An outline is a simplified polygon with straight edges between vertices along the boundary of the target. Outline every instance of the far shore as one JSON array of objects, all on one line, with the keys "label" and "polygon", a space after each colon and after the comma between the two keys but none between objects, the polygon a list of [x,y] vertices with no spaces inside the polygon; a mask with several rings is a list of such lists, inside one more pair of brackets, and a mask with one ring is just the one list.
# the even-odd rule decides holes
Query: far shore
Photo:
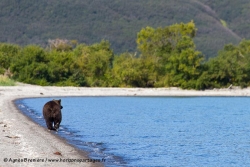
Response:
[{"label": "far shore", "polygon": [[[85,162],[64,162],[68,159],[82,159],[88,159],[88,153],[78,150],[62,139],[59,138],[54,132],[50,132],[46,129],[35,123],[25,116],[17,109],[12,100],[23,98],[51,97],[80,96],[164,96],[175,97],[179,96],[190,97],[215,96],[226,96],[230,97],[239,96],[250,96],[250,88],[241,89],[239,88],[206,90],[202,91],[190,90],[184,90],[177,88],[98,88],[76,87],[69,87],[39,86],[23,84],[19,84],[16,86],[0,86],[0,129],[1,133],[0,138],[1,145],[0,146],[1,153],[0,166],[34,166],[38,167],[43,166],[80,166],[96,167],[103,166],[103,164],[98,162],[97,163]],[[54,163],[46,161],[47,162],[22,162],[25,158],[30,159],[47,159],[52,158],[61,160],[61,162]],[[12,159],[17,159],[17,162],[13,163]]]},{"label": "far shore", "polygon": [[57,96],[250,96],[250,87],[242,89],[238,87],[233,87],[220,89],[198,90],[185,90],[178,88],[173,87],[167,88],[123,88],[101,87],[74,87],[66,86],[68,87],[45,86],[40,86],[24,84],[20,84],[17,86],[0,86],[0,95],[10,96],[14,96],[16,98],[30,97]]}]

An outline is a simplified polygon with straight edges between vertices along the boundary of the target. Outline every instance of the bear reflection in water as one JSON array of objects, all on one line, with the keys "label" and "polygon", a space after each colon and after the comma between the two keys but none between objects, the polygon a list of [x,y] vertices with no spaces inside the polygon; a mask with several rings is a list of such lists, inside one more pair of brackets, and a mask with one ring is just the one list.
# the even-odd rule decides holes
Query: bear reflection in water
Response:
[{"label": "bear reflection in water", "polygon": [[46,103],[43,108],[43,115],[46,122],[47,127],[49,130],[53,130],[58,131],[62,118],[61,109],[64,107],[62,106],[61,105],[61,99],[57,100],[53,100]]}]

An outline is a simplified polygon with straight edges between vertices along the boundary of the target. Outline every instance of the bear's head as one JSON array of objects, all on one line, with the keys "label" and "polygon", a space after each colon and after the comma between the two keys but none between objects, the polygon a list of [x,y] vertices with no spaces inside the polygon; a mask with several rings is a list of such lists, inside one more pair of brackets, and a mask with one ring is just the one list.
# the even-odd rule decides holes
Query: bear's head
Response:
[{"label": "bear's head", "polygon": [[62,110],[63,106],[61,106],[61,99],[57,100],[53,99],[53,101],[57,103],[59,106],[60,104]]}]

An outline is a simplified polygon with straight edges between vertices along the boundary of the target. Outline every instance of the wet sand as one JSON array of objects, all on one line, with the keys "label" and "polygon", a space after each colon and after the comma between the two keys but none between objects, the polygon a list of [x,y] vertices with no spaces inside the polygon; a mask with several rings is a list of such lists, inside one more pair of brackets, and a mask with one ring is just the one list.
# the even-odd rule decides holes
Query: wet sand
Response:
[{"label": "wet sand", "polygon": [[[21,98],[36,97],[70,96],[250,96],[250,89],[218,89],[202,91],[187,90],[183,90],[176,88],[154,88],[150,89],[136,88],[94,88],[62,87],[47,87],[28,85],[23,84],[18,86],[0,86],[0,129],[1,133],[0,138],[0,167],[5,166],[27,166],[31,167],[50,166],[77,166],[96,167],[103,166],[103,164],[98,162],[95,163],[91,162],[78,162],[81,161],[88,161],[88,153],[79,150],[70,145],[64,140],[57,136],[54,132],[50,132],[46,129],[35,123],[21,113],[16,107],[13,102],[13,100]],[[50,160],[58,161],[60,162],[49,162]],[[79,161],[77,162],[66,162],[68,161]]]}]

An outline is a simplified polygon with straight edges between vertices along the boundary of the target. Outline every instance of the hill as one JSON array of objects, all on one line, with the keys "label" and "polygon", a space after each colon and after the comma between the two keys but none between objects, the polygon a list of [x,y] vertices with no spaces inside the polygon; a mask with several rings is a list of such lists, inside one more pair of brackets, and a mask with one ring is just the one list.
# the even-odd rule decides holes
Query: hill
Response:
[{"label": "hill", "polygon": [[236,44],[243,38],[250,38],[249,25],[250,25],[249,12],[247,8],[250,2],[243,0],[234,1],[230,0],[219,1],[211,0],[158,0],[154,1],[150,0],[139,0],[135,1],[129,0],[107,0],[103,1],[97,0],[40,0],[35,2],[32,0],[19,1],[21,0],[4,0],[0,2],[0,42],[16,43],[21,45],[36,44],[46,47],[48,39],[53,39],[57,38],[78,40],[81,43],[85,43],[90,44],[101,41],[103,39],[110,41],[112,47],[116,53],[121,53],[127,51],[132,52],[136,52],[136,35],[143,27],[150,26],[155,28],[167,26],[176,23],[194,21],[198,30],[195,42],[198,50],[202,51],[207,57],[213,57],[217,55],[217,51],[223,48],[224,45],[230,43]]}]

